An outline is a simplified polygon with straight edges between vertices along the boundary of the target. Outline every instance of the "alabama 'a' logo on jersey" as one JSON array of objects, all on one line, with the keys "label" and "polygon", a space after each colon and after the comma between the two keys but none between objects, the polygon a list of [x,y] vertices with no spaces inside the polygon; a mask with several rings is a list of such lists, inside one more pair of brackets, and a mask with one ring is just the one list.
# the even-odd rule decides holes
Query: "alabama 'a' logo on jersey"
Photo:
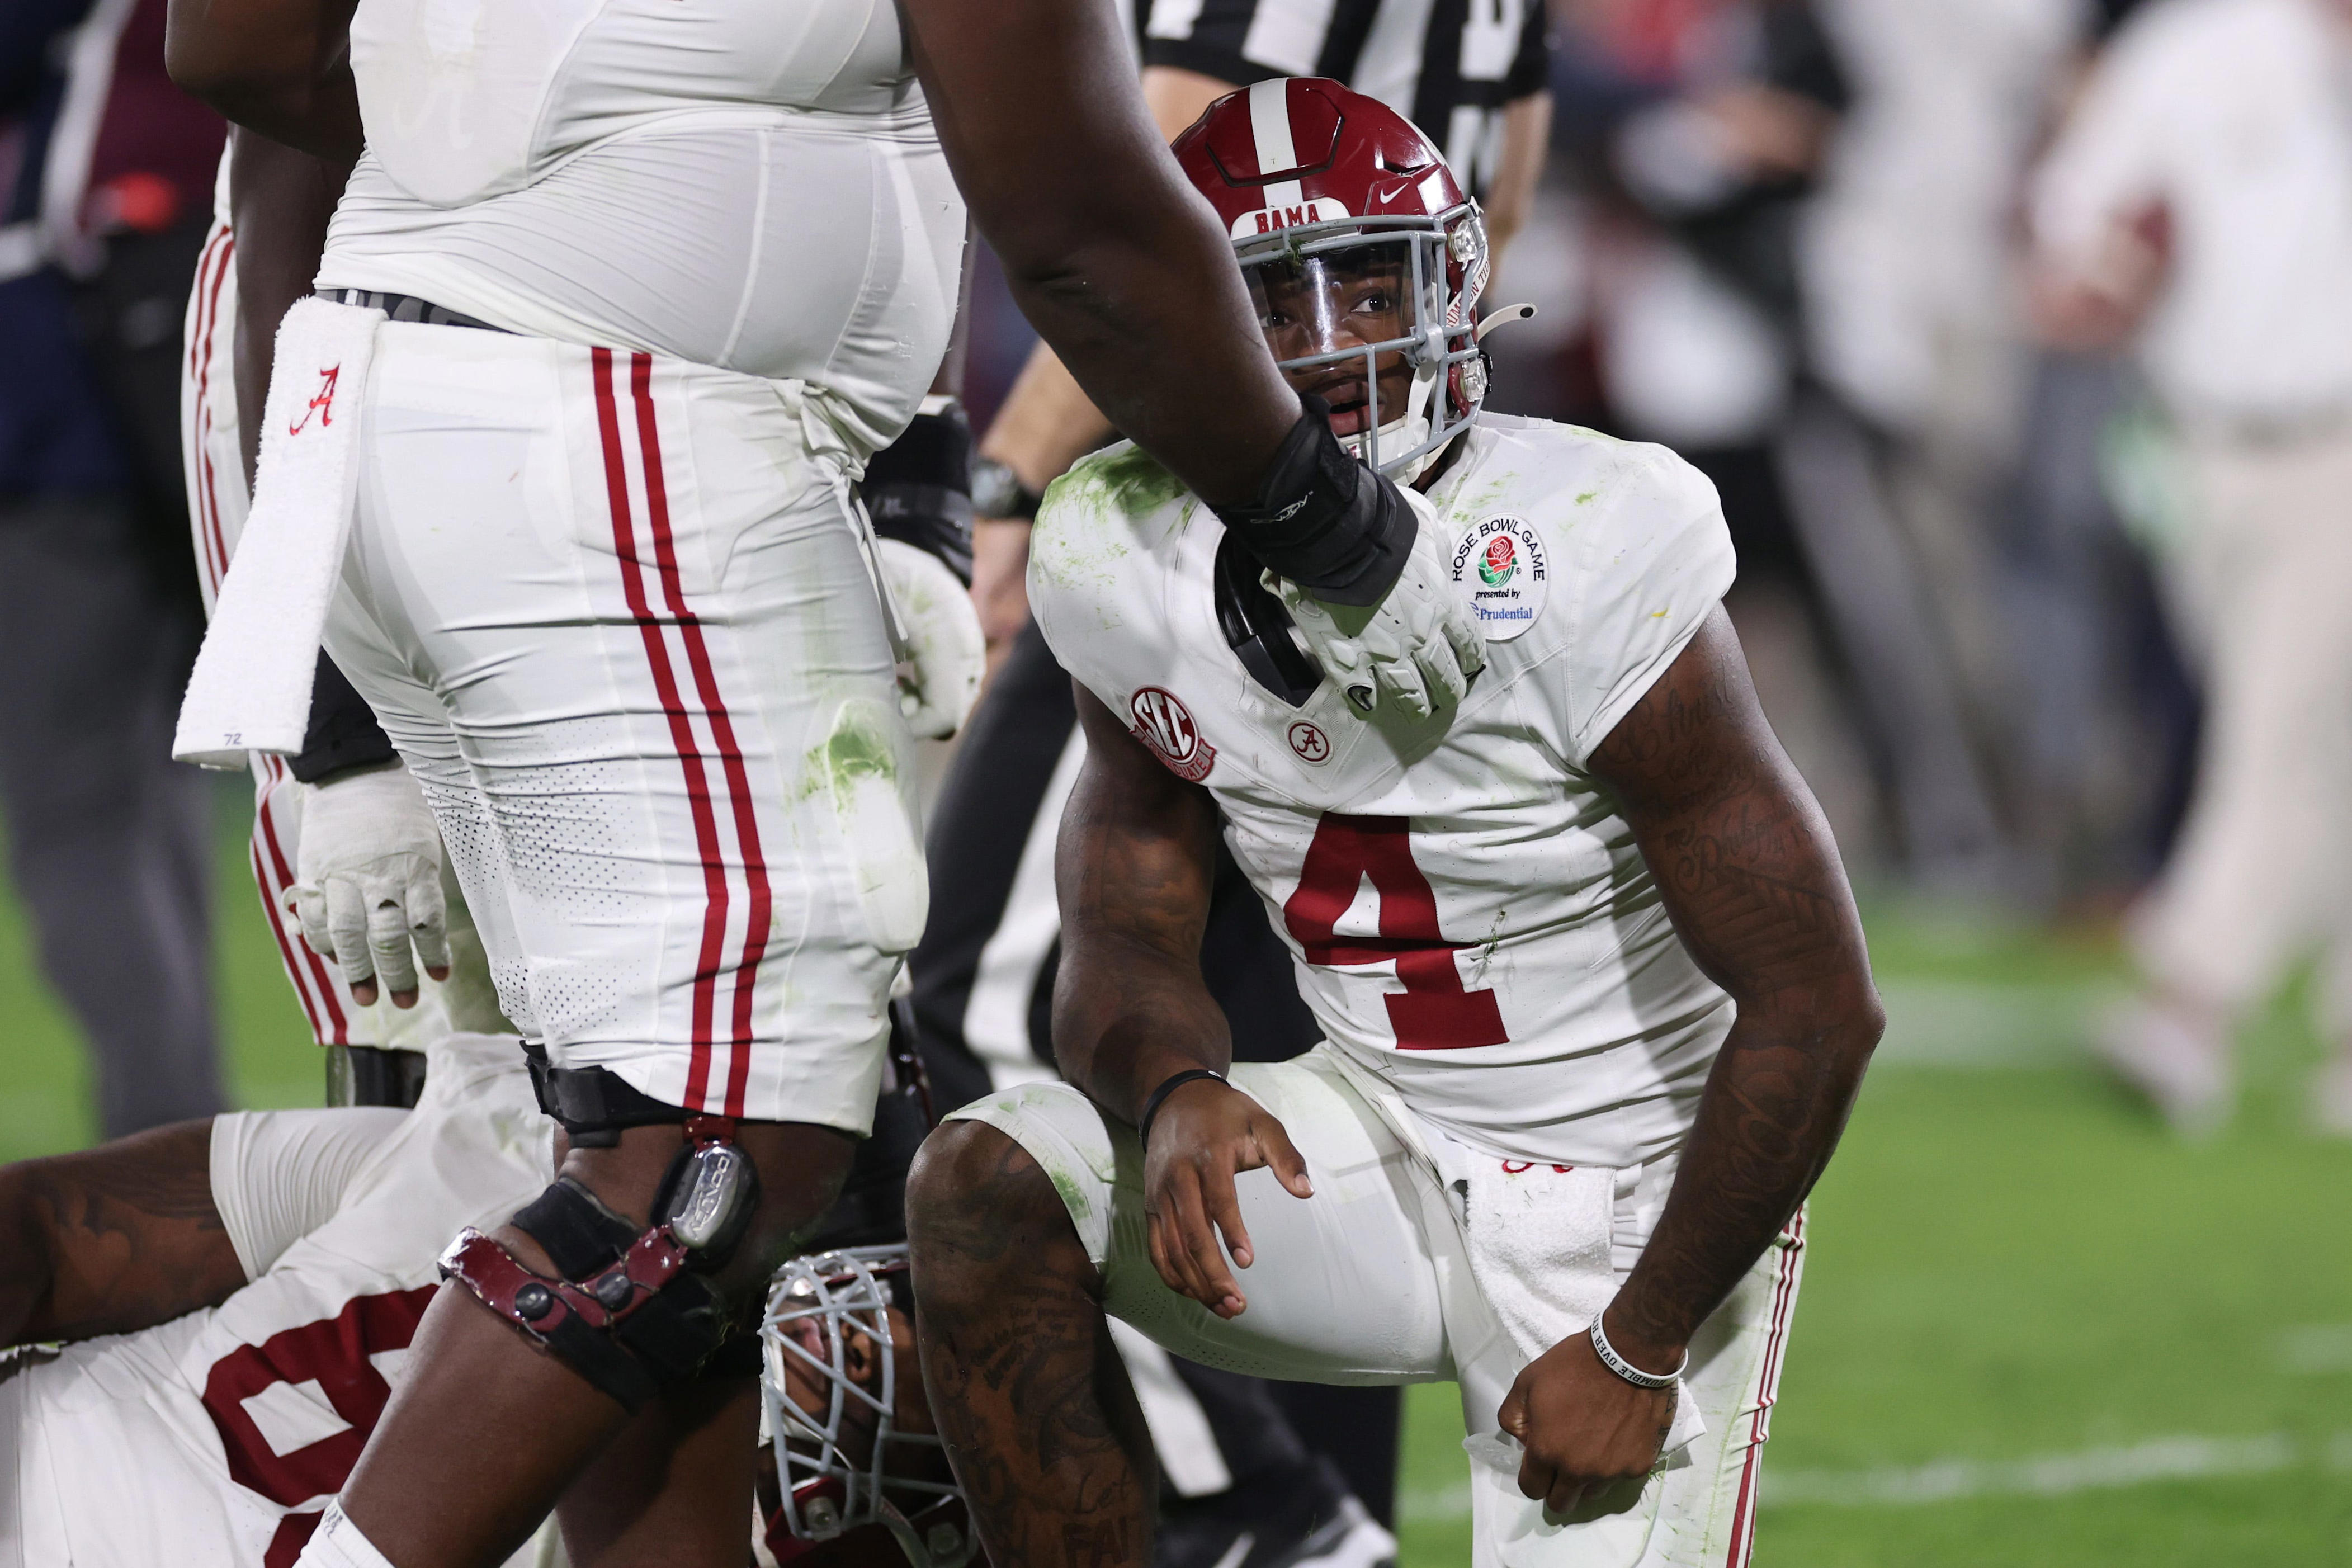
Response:
[{"label": "alabama 'a' logo on jersey", "polygon": [[1199,783],[1211,773],[1216,755],[1215,748],[1202,739],[1190,711],[1173,693],[1156,686],[1139,689],[1130,700],[1131,732],[1147,745],[1171,772],[1189,782]]}]

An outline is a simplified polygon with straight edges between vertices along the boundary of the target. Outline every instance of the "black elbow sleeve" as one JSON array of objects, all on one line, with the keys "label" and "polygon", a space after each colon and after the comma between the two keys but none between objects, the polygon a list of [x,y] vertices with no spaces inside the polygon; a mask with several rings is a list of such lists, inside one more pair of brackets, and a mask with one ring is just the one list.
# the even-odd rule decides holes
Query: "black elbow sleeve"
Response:
[{"label": "black elbow sleeve", "polygon": [[1359,606],[1377,605],[1401,574],[1417,534],[1417,518],[1394,484],[1350,457],[1328,428],[1328,405],[1313,395],[1302,395],[1305,412],[1286,437],[1254,497],[1246,502],[1216,509],[1218,516],[1263,565],[1328,603]]}]

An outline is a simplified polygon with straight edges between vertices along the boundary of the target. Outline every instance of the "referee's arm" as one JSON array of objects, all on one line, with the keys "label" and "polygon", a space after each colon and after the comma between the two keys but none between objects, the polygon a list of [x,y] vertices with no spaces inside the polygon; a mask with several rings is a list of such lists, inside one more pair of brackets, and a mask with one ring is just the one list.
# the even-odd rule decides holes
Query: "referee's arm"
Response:
[{"label": "referee's arm", "polygon": [[1548,6],[1530,5],[1513,60],[1505,79],[1500,151],[1482,200],[1492,260],[1497,266],[1511,239],[1526,226],[1548,149],[1553,106],[1549,86],[1550,51]]}]

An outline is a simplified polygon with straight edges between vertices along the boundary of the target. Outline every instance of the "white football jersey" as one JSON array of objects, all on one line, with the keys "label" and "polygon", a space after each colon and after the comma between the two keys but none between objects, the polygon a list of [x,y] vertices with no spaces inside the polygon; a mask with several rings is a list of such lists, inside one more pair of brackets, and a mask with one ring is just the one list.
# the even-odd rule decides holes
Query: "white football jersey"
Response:
[{"label": "white football jersey", "polygon": [[434,1044],[425,1096],[416,1110],[260,1113],[215,1121],[213,1151],[214,1198],[253,1280],[223,1303],[146,1330],[0,1357],[0,1568],[289,1568],[351,1469],[404,1372],[413,1333],[437,1289],[436,1256],[463,1225],[495,1226],[543,1189],[552,1171],[552,1124],[537,1111],[517,1039],[458,1035]]},{"label": "white football jersey", "polygon": [[1213,793],[1231,847],[1295,954],[1303,992],[1331,1042],[1395,1087],[1416,1112],[1470,1148],[1547,1162],[1624,1169],[1678,1146],[1734,1010],[1729,998],[1702,974],[1676,935],[1632,834],[1586,762],[1691,638],[1734,579],[1734,555],[1714,487],[1671,452],[1549,422],[1482,414],[1432,491],[1457,579],[1475,591],[1490,662],[1458,710],[1419,722],[1387,713],[1367,721],[1328,680],[1295,709],[1253,679],[1221,630],[1212,576],[1223,525],[1149,457],[1124,444],[1081,463],[1049,491],[1033,538],[1028,592],[1036,618],[1060,661],[1173,771]]},{"label": "white football jersey", "polygon": [[772,6],[697,0],[361,0],[351,24],[352,58],[368,142],[331,226],[318,285],[410,295],[509,330],[594,346],[634,349],[812,386],[842,405],[825,411],[858,446],[894,439],[930,384],[955,309],[965,221],[889,0],[797,0]]}]

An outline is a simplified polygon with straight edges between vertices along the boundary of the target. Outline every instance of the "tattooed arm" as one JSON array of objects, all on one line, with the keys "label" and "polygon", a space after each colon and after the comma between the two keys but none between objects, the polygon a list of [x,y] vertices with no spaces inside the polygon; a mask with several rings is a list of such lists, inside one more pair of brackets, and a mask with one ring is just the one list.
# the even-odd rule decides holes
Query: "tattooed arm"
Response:
[{"label": "tattooed arm", "polygon": [[[1826,823],[1762,717],[1728,616],[1717,606],[1675,663],[1594,752],[1591,771],[1615,793],[1680,938],[1702,969],[1736,1000],[1738,1014],[1709,1077],[1667,1205],[1647,1247],[1602,1320],[1619,1353],[1644,1371],[1673,1371],[1701,1322],[1719,1306],[1802,1202],[1833,1151],[1883,1025],[1858,917]],[[1647,1474],[1671,1418],[1674,1402],[1614,1376],[1579,1334],[1529,1365],[1503,1407],[1503,1425],[1528,1444],[1520,1488],[1564,1512],[1583,1488]]]},{"label": "tattooed arm", "polygon": [[0,1173],[0,1345],[136,1331],[220,1301],[247,1281],[213,1197],[210,1173],[211,1123],[207,1119],[153,1130],[88,1152],[16,1163]]},{"label": "tattooed arm", "polygon": [[[1088,755],[1061,826],[1056,859],[1057,893],[1065,922],[1054,1001],[1053,1035],[1063,1074],[1111,1114],[1134,1124],[1154,1089],[1176,1073],[1198,1068],[1224,1072],[1232,1060],[1228,1024],[1202,981],[1198,956],[1213,889],[1216,812],[1205,790],[1175,778],[1082,687],[1076,696]],[[1150,1256],[1168,1286],[1229,1319],[1247,1306],[1212,1231],[1222,1228],[1234,1263],[1246,1269],[1255,1258],[1236,1200],[1234,1176],[1266,1165],[1295,1196],[1311,1195],[1304,1163],[1278,1121],[1238,1090],[1200,1079],[1173,1089],[1157,1110],[1146,1152],[1145,1184]]]}]

